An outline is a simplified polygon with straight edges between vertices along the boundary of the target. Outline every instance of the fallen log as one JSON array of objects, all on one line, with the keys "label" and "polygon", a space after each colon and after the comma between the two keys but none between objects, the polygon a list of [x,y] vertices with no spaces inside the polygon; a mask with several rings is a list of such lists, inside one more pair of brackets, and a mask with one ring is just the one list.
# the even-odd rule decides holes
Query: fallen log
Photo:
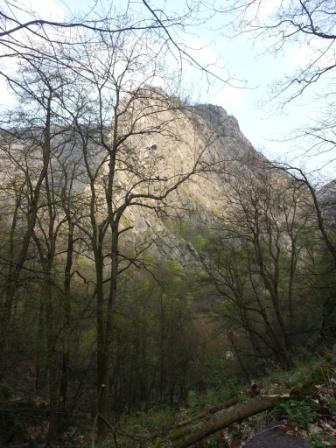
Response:
[{"label": "fallen log", "polygon": [[203,411],[195,416],[187,420],[178,423],[175,427],[178,428],[186,426],[195,423],[196,421],[201,419],[209,415],[211,415],[228,408],[238,403],[239,399],[237,398],[232,398],[221,404],[216,406],[212,406],[207,408]]},{"label": "fallen log", "polygon": [[156,442],[154,446],[158,448],[168,446],[174,448],[186,448],[198,442],[216,432],[227,427],[233,423],[237,422],[274,407],[282,397],[280,396],[265,396],[252,399],[247,402],[237,404],[223,411],[219,411],[203,424],[200,426],[177,429],[171,432],[169,436]]},{"label": "fallen log", "polygon": [[315,385],[332,369],[336,369],[333,364],[320,363],[313,368],[309,376],[300,383],[291,388],[287,394],[275,395],[259,396],[242,403],[238,403],[228,408],[224,408],[214,413],[212,413],[206,410],[201,414],[184,422],[165,435],[155,439],[152,445],[156,448],[187,448],[234,423],[241,422],[241,421],[259,413],[274,408],[279,402],[290,399],[301,400],[313,393]]}]

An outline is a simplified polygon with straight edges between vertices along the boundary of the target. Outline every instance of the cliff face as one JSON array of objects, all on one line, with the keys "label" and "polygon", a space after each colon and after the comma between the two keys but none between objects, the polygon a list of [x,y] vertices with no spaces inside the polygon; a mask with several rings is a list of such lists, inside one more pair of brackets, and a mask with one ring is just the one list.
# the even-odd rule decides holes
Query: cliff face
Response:
[{"label": "cliff face", "polygon": [[[209,104],[186,106],[158,89],[146,88],[125,95],[122,99],[118,120],[118,128],[94,129],[83,122],[81,130],[74,127],[52,129],[53,137],[51,141],[51,164],[53,183],[56,196],[63,197],[64,190],[69,189],[72,182],[72,207],[78,207],[78,211],[73,211],[81,222],[81,227],[90,226],[90,213],[91,181],[95,184],[97,224],[104,222],[109,205],[107,186],[111,178],[109,168],[113,145],[117,141],[118,145],[110,204],[115,215],[122,210],[120,221],[121,230],[129,229],[122,234],[122,243],[130,248],[137,242],[153,238],[166,248],[167,255],[174,257],[186,252],[185,245],[167,225],[167,217],[195,220],[211,227],[216,216],[223,216],[232,205],[235,193],[233,184],[242,186],[248,179],[255,178],[264,170],[265,158],[256,151],[240,130],[237,120],[220,107]],[[6,172],[9,184],[20,175],[17,165],[29,167],[21,174],[23,185],[29,179],[35,182],[41,169],[43,157],[43,129],[26,130],[23,139],[22,132],[15,140],[2,141],[4,159],[8,165]],[[16,198],[8,200],[8,189],[6,199],[11,209]],[[63,219],[64,210],[60,206],[59,220]],[[274,174],[274,183],[279,180]],[[14,156],[18,164],[12,162]],[[113,133],[117,129],[117,138]]]},{"label": "cliff face", "polygon": [[325,185],[317,192],[317,196],[323,209],[327,216],[331,217],[336,218],[336,180],[333,180]]},{"label": "cliff face", "polygon": [[199,220],[204,224],[212,225],[215,217],[225,215],[225,210],[233,205],[226,200],[235,194],[232,188],[232,181],[241,183],[263,171],[266,159],[256,151],[239,129],[238,121],[227,113],[222,107],[206,104],[179,108],[171,105],[169,98],[161,99],[141,99],[132,111],[133,121],[136,114],[142,116],[137,123],[139,134],[130,137],[123,151],[123,160],[121,166],[133,167],[126,171],[120,171],[117,181],[119,204],[124,203],[130,190],[135,194],[148,193],[154,195],[163,195],[180,179],[195,171],[188,179],[184,181],[162,201],[157,202],[139,198],[139,205],[128,207],[122,222],[125,227],[130,225],[135,228],[124,237],[125,242],[135,241],[139,236],[152,235],[164,242],[170,255],[186,252],[181,246],[182,242],[177,239],[165,224],[165,215],[184,219]]}]

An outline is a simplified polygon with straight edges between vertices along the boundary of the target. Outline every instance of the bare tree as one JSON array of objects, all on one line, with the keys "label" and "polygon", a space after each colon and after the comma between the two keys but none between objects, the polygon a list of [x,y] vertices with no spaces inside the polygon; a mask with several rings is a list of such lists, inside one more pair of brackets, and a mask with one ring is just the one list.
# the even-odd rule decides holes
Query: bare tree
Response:
[{"label": "bare tree", "polygon": [[[78,162],[73,154],[74,143],[70,132],[65,126],[66,122],[60,112],[61,101],[69,84],[66,76],[62,76],[57,67],[53,66],[46,60],[29,58],[21,68],[20,76],[11,77],[10,84],[15,92],[20,98],[22,105],[18,112],[10,115],[2,130],[1,154],[7,169],[8,179],[4,179],[2,186],[4,191],[8,191],[8,186],[20,180],[21,184],[16,185],[15,202],[8,195],[6,199],[14,208],[11,229],[10,247],[8,261],[8,272],[4,280],[2,297],[3,311],[1,318],[1,356],[5,355],[9,333],[9,329],[13,323],[12,314],[22,275],[28,269],[36,273],[36,278],[42,280],[44,300],[41,302],[39,322],[44,323],[47,334],[47,363],[49,388],[50,416],[49,436],[54,439],[58,432],[60,413],[57,409],[61,400],[65,408],[68,359],[69,355],[70,295],[71,270],[74,240],[74,228],[76,208],[70,209],[70,205],[74,204],[72,190]],[[59,393],[57,355],[59,329],[56,324],[60,300],[63,305],[61,340],[63,337],[63,366],[60,392]],[[61,247],[67,246],[63,288],[58,285],[58,279],[56,265]],[[20,250],[14,254],[14,235],[18,233],[16,226],[19,219],[21,236],[16,236],[15,247],[19,245],[18,240],[22,240]],[[4,361],[1,368],[6,369]]]},{"label": "bare tree", "polygon": [[[40,60],[37,64],[31,63],[28,70],[33,70],[33,75],[29,79],[29,73],[23,71],[23,75],[28,77],[20,84],[14,79],[10,80],[14,90],[20,92],[22,100],[26,99],[30,104],[31,110],[27,113],[22,111],[18,116],[17,128],[3,128],[3,132],[6,137],[2,142],[2,152],[9,165],[9,170],[13,172],[14,179],[18,174],[24,184],[24,191],[25,199],[21,207],[26,208],[25,215],[25,226],[22,237],[21,246],[19,252],[12,256],[9,265],[9,271],[3,287],[3,295],[5,304],[2,318],[1,333],[1,351],[6,348],[6,336],[11,323],[11,313],[18,282],[26,261],[37,220],[42,190],[46,180],[51,157],[51,149],[54,133],[52,126],[54,121],[53,110],[57,87],[57,80],[50,80],[41,69]],[[9,116],[11,126],[13,126],[15,117]],[[36,111],[36,116],[31,118],[31,111]],[[15,219],[12,223],[12,230],[15,223]],[[24,121],[25,117],[28,121]]]},{"label": "bare tree", "polygon": [[335,26],[333,20],[334,6],[331,0],[319,0],[307,1],[301,0],[276,2],[270,10],[268,0],[248,1],[243,0],[234,3],[231,8],[227,8],[226,12],[231,11],[238,15],[237,30],[248,33],[253,34],[255,38],[269,39],[269,50],[277,52],[288,49],[293,44],[300,51],[300,46],[306,45],[310,47],[312,54],[308,56],[303,66],[298,68],[296,73],[291,73],[287,79],[281,84],[281,91],[291,90],[289,98],[293,99],[303,93],[307,88],[311,87],[322,78],[334,70],[335,62],[333,56],[333,45],[336,37]]},{"label": "bare tree", "polygon": [[[231,342],[235,338],[252,349],[252,355],[262,366],[265,359],[272,358],[287,368],[291,365],[291,353],[295,348],[297,338],[301,331],[309,331],[308,325],[302,325],[298,310],[300,299],[300,273],[305,267],[305,250],[307,233],[313,232],[310,217],[306,207],[307,192],[300,183],[268,170],[266,166],[255,166],[254,174],[245,172],[243,184],[234,174],[230,182],[231,188],[225,200],[230,203],[230,208],[223,217],[219,217],[218,233],[213,244],[204,253],[200,252],[202,264],[223,301],[222,314],[226,323],[232,330],[230,336]],[[310,314],[308,303],[306,312]]]},{"label": "bare tree", "polygon": [[[154,84],[168,87],[176,74],[180,75],[184,60],[210,74],[209,70],[200,66],[175,39],[173,30],[191,16],[194,10],[187,8],[183,16],[171,17],[144,1],[143,6],[147,14],[144,19],[130,19],[126,13],[102,18],[57,22],[41,19],[19,11],[6,2],[7,10],[1,12],[0,50],[2,61],[17,60],[16,70],[3,68],[0,74],[6,81],[20,104],[18,115],[11,114],[3,123],[1,149],[12,176],[3,191],[8,192],[14,186],[11,196],[11,234],[9,255],[6,261],[8,269],[2,286],[1,347],[2,361],[5,357],[13,307],[23,273],[29,268],[38,278],[41,295],[39,312],[38,335],[46,333],[46,365],[49,394],[49,439],[59,436],[59,414],[66,411],[72,323],[71,307],[73,278],[77,275],[86,282],[85,276],[74,268],[74,254],[81,253],[91,263],[95,276],[94,287],[89,291],[95,304],[97,343],[97,408],[96,415],[99,437],[103,434],[109,412],[109,381],[113,317],[118,296],[118,278],[132,266],[139,266],[139,257],[149,245],[146,241],[139,250],[128,235],[137,224],[137,215],[160,216],[180,201],[176,192],[194,175],[212,169],[212,162],[204,156],[215,138],[205,134],[202,140],[196,140],[195,133],[198,124],[189,112]],[[189,156],[184,164],[176,151],[173,166],[164,166],[164,151],[174,151],[183,144]],[[15,237],[18,233],[17,215],[23,223],[20,227],[22,243],[18,253],[13,250]],[[171,57],[180,64],[170,72],[162,68]],[[177,123],[184,126],[188,138],[176,132]],[[60,268],[63,259],[65,266]]]},{"label": "bare tree", "polygon": [[[228,81],[222,74],[218,73],[209,66],[202,65],[180,37],[180,30],[206,23],[213,14],[198,0],[184,3],[179,13],[154,7],[150,2],[143,0],[133,8],[132,2],[126,2],[124,6],[117,9],[112,2],[101,7],[98,2],[78,16],[73,15],[66,19],[54,20],[43,17],[33,10],[9,0],[4,0],[0,14],[0,58],[5,62],[22,58],[39,57],[55,61],[61,64],[67,65],[67,61],[60,59],[55,48],[60,46],[67,48],[80,46],[84,36],[87,43],[94,42],[99,35],[118,35],[122,33],[140,33],[146,31],[151,32],[181,69],[186,64],[193,66],[204,73],[208,78],[216,78],[224,82]],[[9,74],[10,69],[0,72],[6,79]]]},{"label": "bare tree", "polygon": [[[330,277],[335,278],[336,249],[335,235],[334,189],[328,183],[324,188],[319,191],[312,183],[302,169],[287,165],[283,165],[273,166],[272,169],[276,169],[284,172],[290,176],[306,193],[307,198],[306,211],[310,222],[322,243],[318,247],[318,252],[322,261],[326,253],[328,254],[326,265],[318,274],[325,289],[326,293],[322,295],[321,302],[322,310],[322,314],[320,330],[320,339],[328,343],[333,342],[334,327],[332,323],[336,305],[334,292],[328,293],[329,288],[333,292],[333,280],[330,287]],[[306,249],[308,253],[308,246]]]},{"label": "bare tree", "polygon": [[[177,124],[187,127],[191,139],[194,124],[188,114],[175,105],[161,89],[153,88],[148,84],[160,74],[158,63],[160,55],[147,41],[147,51],[139,53],[139,46],[143,46],[143,36],[138,40],[128,41],[124,34],[116,37],[112,35],[102,40],[101,57],[98,67],[88,48],[85,49],[86,59],[83,68],[88,83],[83,107],[84,113],[78,117],[78,110],[71,111],[76,131],[80,137],[88,187],[82,200],[87,202],[88,216],[78,225],[88,240],[93,254],[96,277],[94,296],[96,300],[97,338],[97,403],[98,435],[102,434],[108,413],[108,395],[110,351],[114,310],[118,295],[118,276],[134,263],[134,258],[127,255],[128,247],[123,255],[121,239],[127,240],[127,234],[136,223],[128,224],[130,217],[142,209],[159,214],[165,209],[168,198],[183,184],[199,172],[210,169],[203,156],[211,144],[207,141],[197,143],[186,142],[182,135],[176,133]],[[176,144],[189,146],[190,159],[186,167],[176,164],[174,172],[165,172],[164,151],[172,150]],[[83,96],[83,85],[78,93]],[[137,78],[132,77],[136,71]]]},{"label": "bare tree", "polygon": [[248,1],[242,0],[230,4],[227,8],[219,10],[225,14],[233,14],[232,24],[234,29],[234,33],[244,33],[262,45],[262,52],[281,56],[288,53],[298,54],[296,67],[287,69],[284,75],[274,81],[269,100],[282,108],[286,107],[297,99],[303,98],[313,106],[312,118],[299,129],[295,130],[290,137],[299,141],[303,150],[309,156],[319,156],[318,168],[324,168],[327,163],[335,163],[335,122],[334,117],[335,103],[334,98],[335,60],[334,51],[336,32],[334,17],[335,4],[329,0],[316,0],[308,1],[302,0],[271,2],[267,0],[256,0]]}]

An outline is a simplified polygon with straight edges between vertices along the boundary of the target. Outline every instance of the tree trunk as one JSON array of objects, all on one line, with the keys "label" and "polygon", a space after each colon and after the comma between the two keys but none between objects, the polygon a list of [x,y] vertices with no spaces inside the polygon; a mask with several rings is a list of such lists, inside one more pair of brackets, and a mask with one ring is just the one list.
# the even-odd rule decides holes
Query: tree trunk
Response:
[{"label": "tree trunk", "polygon": [[71,271],[73,259],[73,238],[74,226],[69,217],[68,220],[68,239],[66,265],[64,272],[64,288],[63,311],[64,328],[63,329],[63,342],[62,365],[60,385],[60,401],[62,409],[60,427],[63,431],[65,428],[67,420],[68,381],[70,356],[71,328]]},{"label": "tree trunk", "polygon": [[108,357],[106,343],[104,311],[103,273],[103,261],[99,251],[96,255],[96,294],[97,298],[96,307],[97,337],[97,411],[96,409],[97,417],[97,435],[98,439],[102,438],[105,432],[105,424],[103,418],[107,418],[107,396],[108,374]]}]

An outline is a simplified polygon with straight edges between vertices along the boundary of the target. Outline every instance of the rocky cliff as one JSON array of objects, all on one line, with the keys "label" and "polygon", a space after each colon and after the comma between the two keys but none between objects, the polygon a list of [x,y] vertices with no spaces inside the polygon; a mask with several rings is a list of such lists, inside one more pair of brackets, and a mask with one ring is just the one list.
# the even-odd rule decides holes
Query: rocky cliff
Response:
[{"label": "rocky cliff", "polygon": [[[195,171],[188,179],[184,181],[161,202],[155,204],[147,199],[139,199],[139,205],[127,208],[123,220],[123,226],[134,226],[133,231],[126,236],[125,241],[134,241],[140,233],[142,237],[155,234],[156,239],[160,239],[170,256],[187,252],[181,247],[182,242],[170,230],[166,224],[168,216],[194,221],[199,220],[204,224],[212,225],[215,217],[225,214],[225,209],[232,206],[225,198],[233,197],[232,180],[243,184],[245,179],[256,176],[265,169],[266,159],[254,149],[252,145],[242,133],[236,118],[227,114],[222,107],[209,104],[200,104],[192,106],[174,105],[169,97],[162,99],[161,92],[159,97],[140,99],[125,123],[125,134],[136,113],[140,118],[137,123],[139,135],[131,135],[122,151],[122,160],[119,166],[127,166],[128,170],[120,170],[117,181],[119,204],[124,203],[130,191],[137,194],[146,192],[153,195],[163,194],[182,177]],[[275,182],[279,176],[274,175]]]}]

